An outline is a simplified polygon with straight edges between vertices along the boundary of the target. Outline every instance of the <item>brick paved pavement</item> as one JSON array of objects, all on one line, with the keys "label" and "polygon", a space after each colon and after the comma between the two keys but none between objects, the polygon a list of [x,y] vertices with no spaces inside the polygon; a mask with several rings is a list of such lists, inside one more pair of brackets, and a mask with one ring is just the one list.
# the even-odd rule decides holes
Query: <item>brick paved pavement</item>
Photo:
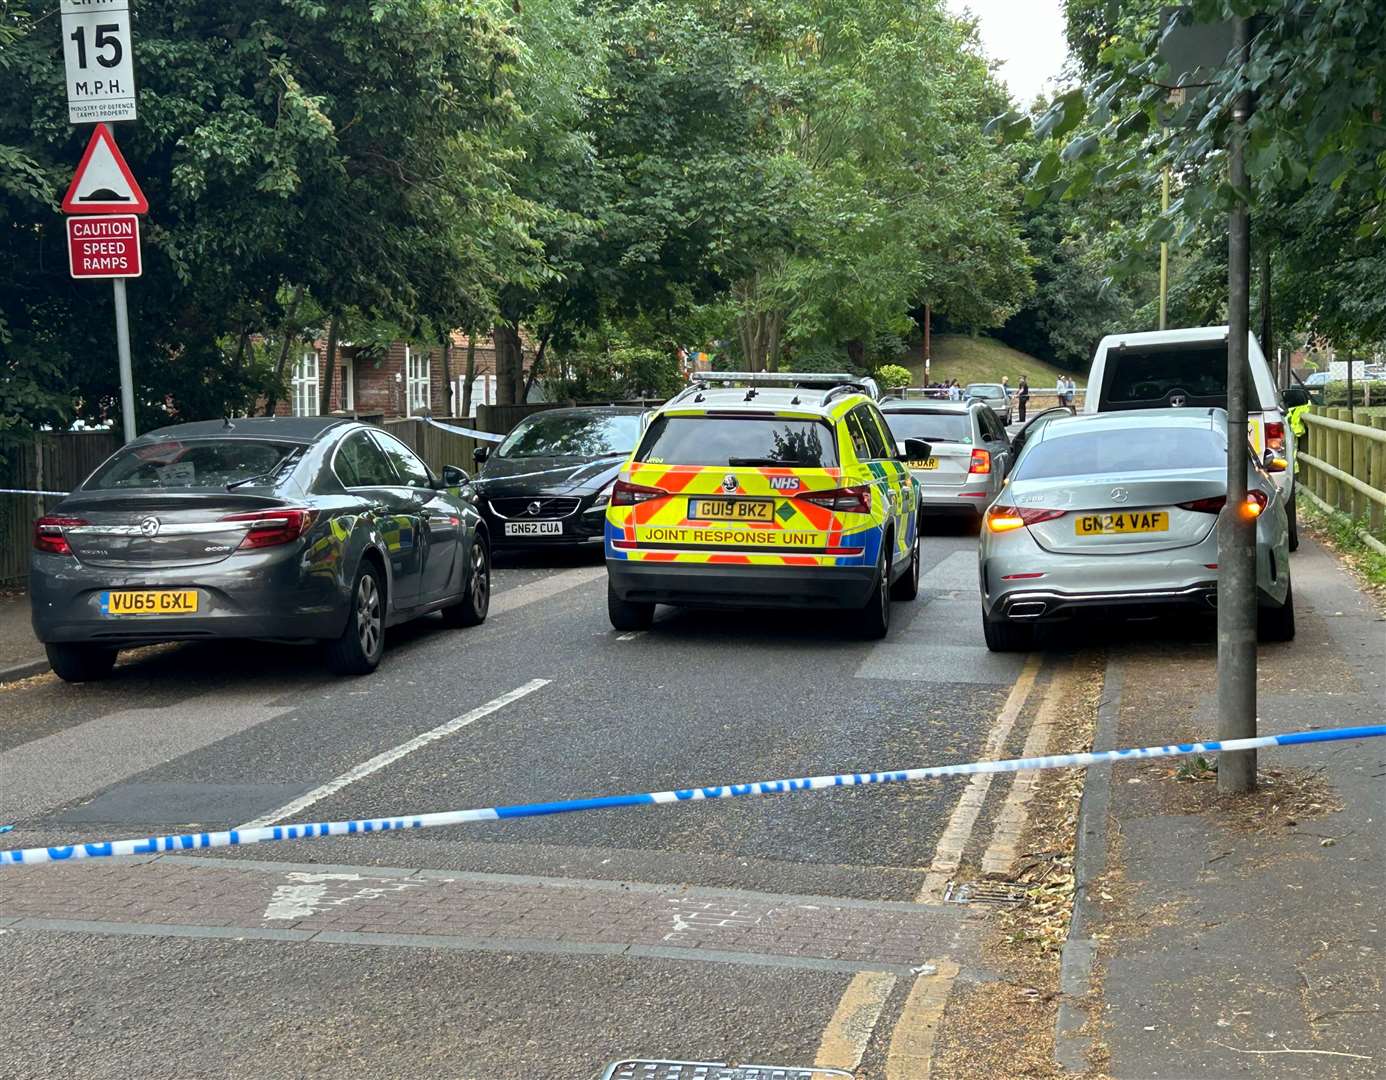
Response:
[{"label": "brick paved pavement", "polygon": [[0,875],[0,927],[37,928],[60,921],[104,932],[172,933],[245,930],[281,939],[340,941],[345,934],[362,943],[413,935],[427,938],[427,944],[507,951],[610,952],[754,962],[759,959],[797,965],[858,969],[902,970],[956,951],[974,923],[961,908],[901,903],[784,896],[737,891],[436,871],[317,866],[166,856],[136,863],[52,865],[8,871]]}]

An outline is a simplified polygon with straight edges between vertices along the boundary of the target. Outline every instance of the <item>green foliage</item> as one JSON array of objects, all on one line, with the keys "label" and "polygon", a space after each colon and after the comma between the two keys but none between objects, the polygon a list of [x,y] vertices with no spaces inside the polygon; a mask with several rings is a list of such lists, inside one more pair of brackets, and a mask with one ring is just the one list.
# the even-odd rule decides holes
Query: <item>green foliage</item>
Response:
[{"label": "green foliage", "polygon": [[[144,276],[129,287],[138,405],[142,426],[167,418],[168,403],[182,416],[213,416],[248,405],[265,388],[254,365],[239,364],[225,344],[282,323],[284,284],[302,285],[329,311],[355,307],[407,323],[491,306],[497,276],[508,272],[511,253],[524,250],[532,208],[510,191],[505,170],[511,160],[497,133],[517,117],[507,86],[519,49],[511,34],[479,3],[438,4],[430,0],[345,0],[341,3],[165,0],[140,7],[137,30],[140,119],[116,134],[152,206],[144,231]],[[28,425],[107,414],[116,384],[109,288],[68,279],[57,200],[81,151],[86,130],[68,126],[57,19],[48,19],[5,43],[0,95],[0,237],[8,257],[0,265],[0,325],[9,369],[25,384],[18,414]]]},{"label": "green foliage", "polygon": [[646,347],[620,338],[602,340],[594,334],[580,342],[578,348],[564,354],[557,368],[563,374],[547,381],[546,387],[552,399],[587,401],[645,399],[663,400],[679,390],[684,383],[673,351]]},{"label": "green foliage", "polygon": [[[1386,100],[1386,25],[1374,0],[1311,3],[1306,0],[1194,0],[1192,18],[1204,22],[1249,15],[1255,27],[1247,64],[1226,64],[1206,76],[1211,85],[1189,89],[1182,104],[1167,101],[1172,75],[1161,58],[1157,7],[1132,0],[1066,0],[1069,41],[1087,81],[1056,117],[1052,109],[1033,125],[1033,133],[1050,145],[1027,176],[1032,204],[1093,186],[1122,190],[1149,186],[1150,178],[1167,166],[1175,177],[1175,198],[1166,217],[1147,215],[1130,238],[1133,255],[1146,258],[1161,240],[1208,251],[1195,257],[1212,264],[1234,194],[1225,180],[1226,151],[1232,134],[1232,105],[1240,92],[1251,93],[1255,105],[1244,130],[1252,216],[1260,248],[1272,248],[1281,329],[1312,328],[1337,340],[1373,340],[1386,334],[1385,243],[1386,239],[1386,129],[1380,122],[1381,103]],[[1025,136],[1025,122],[1003,114],[991,125],[1007,139]],[[1060,139],[1069,130],[1081,132],[1081,142]],[[1109,153],[1094,153],[1093,136]]]},{"label": "green foliage", "polygon": [[909,369],[897,364],[886,364],[876,369],[874,373],[876,380],[882,388],[891,389],[896,389],[909,386],[913,378]]}]

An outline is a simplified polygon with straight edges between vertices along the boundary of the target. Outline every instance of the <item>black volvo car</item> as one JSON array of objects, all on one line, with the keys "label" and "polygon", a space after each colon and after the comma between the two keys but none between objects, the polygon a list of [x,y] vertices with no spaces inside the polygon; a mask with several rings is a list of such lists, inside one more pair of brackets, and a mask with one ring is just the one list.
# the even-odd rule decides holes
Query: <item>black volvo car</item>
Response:
[{"label": "black volvo car", "polygon": [[33,627],[59,677],[80,682],[108,675],[120,648],[167,641],[236,638],[322,641],[330,667],[345,674],[368,674],[381,660],[387,627],[436,610],[453,626],[479,625],[489,610],[491,571],[487,527],[478,514],[466,472],[447,466],[440,478],[403,443],[379,429],[348,420],[254,418],[181,424],[151,432],[124,446],[35,525],[30,582]]},{"label": "black volvo car", "polygon": [[600,544],[603,540],[605,511],[616,476],[640,437],[642,410],[634,407],[559,408],[534,414],[519,422],[496,448],[480,447],[475,452],[482,468],[475,482],[480,506],[497,548],[527,548]]}]

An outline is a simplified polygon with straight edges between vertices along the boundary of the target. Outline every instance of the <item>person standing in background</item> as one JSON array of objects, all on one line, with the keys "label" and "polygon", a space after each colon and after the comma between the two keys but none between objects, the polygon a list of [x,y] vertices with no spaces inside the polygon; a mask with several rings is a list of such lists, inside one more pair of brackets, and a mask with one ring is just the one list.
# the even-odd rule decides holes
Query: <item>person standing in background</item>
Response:
[{"label": "person standing in background", "polygon": [[1025,421],[1027,408],[1030,395],[1030,390],[1027,375],[1021,374],[1019,381],[1017,391],[1018,415],[1019,421],[1023,423]]}]

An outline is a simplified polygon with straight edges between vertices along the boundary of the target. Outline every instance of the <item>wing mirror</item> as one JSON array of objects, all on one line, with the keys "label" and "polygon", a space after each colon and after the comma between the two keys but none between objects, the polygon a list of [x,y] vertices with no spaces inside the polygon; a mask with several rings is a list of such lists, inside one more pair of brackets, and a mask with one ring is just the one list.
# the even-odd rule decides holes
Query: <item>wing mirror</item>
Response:
[{"label": "wing mirror", "polygon": [[932,456],[932,446],[927,441],[915,438],[906,438],[897,442],[897,459],[904,461],[924,460]]},{"label": "wing mirror", "polygon": [[482,463],[487,460],[490,455],[490,447],[484,445],[473,448],[473,459],[478,464]]},{"label": "wing mirror", "polygon": [[445,465],[442,470],[442,488],[460,487],[470,483],[470,476],[464,469],[451,465]]}]

